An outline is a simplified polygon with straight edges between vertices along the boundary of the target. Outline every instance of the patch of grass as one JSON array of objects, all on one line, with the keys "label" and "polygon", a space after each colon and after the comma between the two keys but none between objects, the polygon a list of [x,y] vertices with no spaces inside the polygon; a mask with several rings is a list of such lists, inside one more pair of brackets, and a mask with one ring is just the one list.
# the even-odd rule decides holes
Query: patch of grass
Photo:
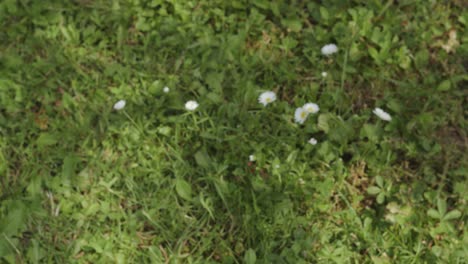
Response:
[{"label": "patch of grass", "polygon": [[[0,2],[0,161],[0,259],[2,263],[414,263],[463,263],[468,257],[466,230],[467,142],[466,114],[467,54],[466,26],[468,18],[462,2],[408,1],[326,1],[322,4],[311,1],[232,1],[210,0],[195,1],[97,0],[54,1],[8,0]],[[316,102],[321,108],[301,125],[294,122],[294,110],[308,102]],[[257,97],[264,91],[275,91],[278,100],[263,107]],[[383,121],[371,112],[377,106],[391,114],[391,122]],[[324,57],[320,48],[329,43],[337,43],[338,52]],[[201,105],[194,111],[186,111],[184,103],[194,99]],[[118,112],[111,107],[120,99],[126,100],[126,107]],[[312,136],[319,142],[315,145],[307,143]]]}]

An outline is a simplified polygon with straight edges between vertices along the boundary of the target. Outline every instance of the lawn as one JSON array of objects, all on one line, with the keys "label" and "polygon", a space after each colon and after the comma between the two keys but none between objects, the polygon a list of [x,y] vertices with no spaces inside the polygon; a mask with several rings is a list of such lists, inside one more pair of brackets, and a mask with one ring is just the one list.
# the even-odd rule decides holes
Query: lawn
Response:
[{"label": "lawn", "polygon": [[436,263],[468,263],[467,203],[468,191],[468,100],[468,13],[465,1],[393,0],[335,0],[319,1],[279,0],[72,0],[0,0],[0,241],[0,263]]}]

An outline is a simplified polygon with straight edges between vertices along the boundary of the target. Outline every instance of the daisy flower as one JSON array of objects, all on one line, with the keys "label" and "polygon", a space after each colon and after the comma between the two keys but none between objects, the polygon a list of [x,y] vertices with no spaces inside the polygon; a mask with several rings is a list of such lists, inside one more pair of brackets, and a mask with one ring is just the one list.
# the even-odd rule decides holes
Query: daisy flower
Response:
[{"label": "daisy flower", "polygon": [[328,73],[326,72],[322,72],[321,74],[323,78],[327,77]]},{"label": "daisy flower", "polygon": [[376,115],[381,119],[385,121],[391,121],[392,119],[392,117],[386,112],[380,108],[379,109],[378,107],[374,109],[373,112]]},{"label": "daisy flower", "polygon": [[328,56],[332,54],[337,52],[338,51],[338,47],[334,44],[328,44],[324,46],[323,46],[321,50],[322,54]]},{"label": "daisy flower", "polygon": [[298,108],[295,111],[294,118],[296,123],[303,124],[307,118],[307,117],[309,113],[302,107]]},{"label": "daisy flower", "polygon": [[314,138],[313,137],[309,139],[308,143],[312,144],[310,145],[315,145],[319,142]]},{"label": "daisy flower", "polygon": [[163,92],[166,93],[168,93],[170,90],[170,88],[166,86],[166,87],[163,88]]},{"label": "daisy flower", "polygon": [[318,112],[320,109],[318,105],[314,103],[307,103],[302,107],[307,113],[312,114],[314,114]]},{"label": "daisy flower", "polygon": [[258,99],[259,103],[263,104],[265,106],[270,103],[274,102],[276,99],[276,94],[274,92],[270,91],[266,91],[261,94]]},{"label": "daisy flower", "polygon": [[126,104],[126,101],[124,100],[120,100],[114,104],[113,108],[116,110],[120,110],[124,108]]},{"label": "daisy flower", "polygon": [[249,161],[252,162],[256,161],[256,157],[253,155],[249,155]]},{"label": "daisy flower", "polygon": [[197,107],[198,109],[199,104],[195,101],[193,100],[189,100],[191,101],[187,101],[185,105],[185,108],[190,111],[194,111]]}]

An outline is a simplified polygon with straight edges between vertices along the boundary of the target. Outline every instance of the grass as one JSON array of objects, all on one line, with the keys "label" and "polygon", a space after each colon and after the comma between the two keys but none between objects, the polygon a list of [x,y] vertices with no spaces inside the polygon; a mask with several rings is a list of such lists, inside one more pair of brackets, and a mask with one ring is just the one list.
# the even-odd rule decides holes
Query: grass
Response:
[{"label": "grass", "polygon": [[[0,263],[464,263],[468,259],[467,214],[467,143],[466,101],[468,41],[466,31],[468,16],[462,1],[355,1],[242,1],[202,0],[198,1],[102,0],[48,1],[8,0],[0,2],[0,171]],[[294,110],[309,101],[319,104],[320,112],[310,115],[302,126],[294,122]],[[279,99],[265,107],[257,102],[260,92],[273,90]],[[392,114],[392,122],[382,121],[371,112],[377,106]],[[336,42],[339,51],[329,56],[321,55],[321,46]],[[184,103],[194,99],[201,105],[194,111],[185,111]],[[128,103],[122,111],[113,110],[113,104],[122,98]],[[316,145],[306,143],[312,136],[318,140]]]}]

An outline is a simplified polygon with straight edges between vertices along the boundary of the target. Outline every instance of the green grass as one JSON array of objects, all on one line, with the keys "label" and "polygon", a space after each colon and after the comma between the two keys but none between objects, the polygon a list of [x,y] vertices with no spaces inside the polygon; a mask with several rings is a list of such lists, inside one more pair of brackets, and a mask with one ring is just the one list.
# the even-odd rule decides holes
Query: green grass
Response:
[{"label": "green grass", "polygon": [[[467,107],[468,63],[467,12],[462,1],[371,1],[349,0],[311,1],[137,0],[85,0],[63,1],[4,0],[0,2],[0,221],[0,263],[465,263],[468,258],[467,215]],[[307,102],[316,102],[321,108],[302,125],[294,123],[294,110]],[[260,92],[273,90],[279,99],[265,107],[258,103]],[[383,121],[371,112],[377,106],[392,114],[392,122]],[[336,42],[339,51],[329,56],[321,55],[321,46]],[[184,103],[194,99],[201,105],[194,112],[184,110]],[[112,105],[122,98],[128,102],[122,111],[114,111]],[[317,146],[306,143],[312,137],[318,140]],[[249,162],[249,155],[255,155],[257,161]],[[171,87],[169,93],[162,92],[165,86]]]}]

